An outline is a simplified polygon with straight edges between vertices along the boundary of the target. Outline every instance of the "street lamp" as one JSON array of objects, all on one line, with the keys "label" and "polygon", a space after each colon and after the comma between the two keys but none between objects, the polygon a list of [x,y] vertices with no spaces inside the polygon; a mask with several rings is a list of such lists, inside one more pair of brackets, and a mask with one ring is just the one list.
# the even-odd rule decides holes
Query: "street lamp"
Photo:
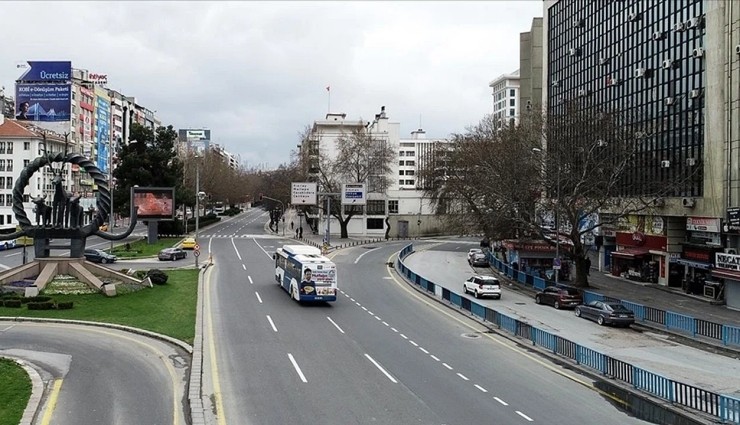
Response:
[{"label": "street lamp", "polygon": [[[200,191],[200,185],[199,162],[196,156],[196,182],[195,217],[195,237],[196,245],[198,244],[199,230],[199,216],[200,200],[203,195],[204,198],[205,193]],[[200,267],[198,261],[199,255],[195,255],[195,251],[194,250],[195,264],[196,268]]]}]

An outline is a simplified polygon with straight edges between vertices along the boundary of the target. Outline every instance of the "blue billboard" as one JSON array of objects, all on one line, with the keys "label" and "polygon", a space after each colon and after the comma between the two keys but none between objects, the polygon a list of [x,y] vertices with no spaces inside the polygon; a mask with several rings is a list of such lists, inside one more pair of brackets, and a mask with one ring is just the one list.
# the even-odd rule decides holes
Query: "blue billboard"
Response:
[{"label": "blue billboard", "polygon": [[71,80],[71,61],[27,61],[29,66],[22,76],[20,76],[17,81],[22,82],[66,82]]},{"label": "blue billboard", "polygon": [[67,84],[38,84],[16,83],[16,114],[15,118],[19,120],[39,122],[70,122],[71,93],[71,85]]},{"label": "blue billboard", "polygon": [[110,103],[102,97],[98,96],[96,98],[96,118],[95,116],[96,133],[95,137],[97,148],[97,167],[104,173],[108,173],[108,163],[110,152]]}]

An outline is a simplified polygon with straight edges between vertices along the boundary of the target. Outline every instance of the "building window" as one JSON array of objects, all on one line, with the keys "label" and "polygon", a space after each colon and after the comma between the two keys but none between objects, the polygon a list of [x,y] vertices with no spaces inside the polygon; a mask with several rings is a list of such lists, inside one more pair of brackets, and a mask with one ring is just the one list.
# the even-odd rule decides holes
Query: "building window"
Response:
[{"label": "building window", "polygon": [[399,173],[400,176],[403,176],[404,174],[404,170],[400,170]]},{"label": "building window", "polygon": [[513,98],[511,99],[510,100],[510,105],[508,106],[514,107],[515,105],[515,99]]},{"label": "building window", "polygon": [[381,230],[384,228],[383,223],[383,219],[381,218],[369,218],[368,217],[366,226],[368,230]]},{"label": "building window", "polygon": [[9,154],[13,154],[13,150],[14,143],[12,142],[7,142],[7,153]]},{"label": "building window", "polygon": [[402,160],[399,161],[399,166],[403,166],[404,165],[404,161]]},{"label": "building window", "polygon": [[0,177],[0,188],[6,188],[5,182],[5,178],[4,177]]},{"label": "building window", "polygon": [[388,203],[388,210],[389,214],[398,214],[399,202],[398,200],[389,200]]},{"label": "building window", "polygon": [[515,109],[509,109],[509,115],[512,117],[516,116],[515,115]]},{"label": "building window", "polygon": [[400,180],[399,179],[398,184],[402,186],[403,184],[404,186],[404,180]]},{"label": "building window", "polygon": [[23,163],[24,168],[25,168],[30,164],[30,160],[26,159],[25,160],[24,158]]},{"label": "building window", "polygon": [[415,173],[415,171],[413,170],[406,170],[406,171],[405,175],[409,176],[413,176]]},{"label": "building window", "polygon": [[5,171],[5,165],[6,161],[0,159],[0,171]]},{"label": "building window", "polygon": [[411,157],[415,156],[415,155],[414,151],[406,151],[406,156]]},{"label": "building window", "polygon": [[515,97],[516,96],[516,92],[515,89],[511,89],[510,91],[510,95],[511,97]]},{"label": "building window", "polygon": [[14,167],[13,166],[13,160],[8,160],[7,163],[7,171],[12,172]]},{"label": "building window", "polygon": [[385,215],[385,200],[367,200],[366,210],[368,215]]},{"label": "building window", "polygon": [[344,213],[345,215],[352,214],[362,214],[362,206],[356,205],[344,205]]},{"label": "building window", "polygon": [[11,177],[7,177],[6,180],[6,188],[11,189],[13,188],[13,178]]},{"label": "building window", "polygon": [[415,181],[413,180],[405,180],[405,184],[408,185],[409,185],[413,186]]},{"label": "building window", "polygon": [[405,151],[399,151],[399,156],[401,157],[405,156]]},{"label": "building window", "polygon": [[6,143],[4,142],[0,142],[0,154],[4,154],[6,149],[5,150]]},{"label": "building window", "polygon": [[406,161],[406,165],[409,166],[415,166],[415,161],[411,160],[413,161]]},{"label": "building window", "polygon": [[0,215],[0,225],[4,225],[5,223],[5,219],[4,221],[5,216],[4,215]]},{"label": "building window", "polygon": [[5,197],[6,201],[6,205],[12,205],[12,194],[6,194]]},{"label": "building window", "polygon": [[12,215],[7,215],[6,218],[6,224],[12,224]]},{"label": "building window", "polygon": [[23,149],[27,151],[30,150],[30,142],[24,142],[23,145]]},{"label": "building window", "polygon": [[23,197],[23,202],[27,203],[30,202],[30,195],[28,194],[24,194]]}]

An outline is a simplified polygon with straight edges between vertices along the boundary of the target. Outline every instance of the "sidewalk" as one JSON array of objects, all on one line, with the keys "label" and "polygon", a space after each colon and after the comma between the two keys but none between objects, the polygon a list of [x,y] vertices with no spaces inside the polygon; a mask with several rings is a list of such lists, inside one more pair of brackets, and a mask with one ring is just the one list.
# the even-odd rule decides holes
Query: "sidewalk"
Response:
[{"label": "sidewalk", "polygon": [[[320,248],[323,246],[324,238],[324,234],[320,232],[318,234],[314,234],[303,219],[303,238],[296,238],[296,232],[301,222],[296,214],[296,210],[291,208],[285,212],[285,231],[286,237]],[[369,243],[381,242],[385,241],[384,237],[378,236],[353,236],[346,238],[341,238],[333,234],[330,239],[329,251],[340,249],[345,247]],[[272,233],[265,223],[265,232]],[[292,230],[290,225],[291,221],[294,224]],[[281,221],[281,226],[284,224]]]}]

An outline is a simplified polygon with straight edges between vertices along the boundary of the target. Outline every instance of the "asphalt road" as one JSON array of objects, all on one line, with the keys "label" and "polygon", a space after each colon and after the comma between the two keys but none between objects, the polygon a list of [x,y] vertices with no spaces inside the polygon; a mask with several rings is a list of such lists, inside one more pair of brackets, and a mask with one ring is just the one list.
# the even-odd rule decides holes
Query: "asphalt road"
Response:
[{"label": "asphalt road", "polygon": [[[37,423],[48,425],[128,425],[132,424],[179,425],[185,424],[183,383],[187,376],[187,354],[157,340],[120,331],[87,326],[40,323],[17,323],[0,321],[0,353],[29,361],[42,369],[42,378],[50,389],[45,411]],[[49,408],[54,402],[55,408]]]},{"label": "asphalt road", "polygon": [[660,333],[620,328],[602,327],[591,321],[575,317],[573,310],[557,310],[550,306],[537,305],[531,295],[504,285],[502,300],[482,299],[476,300],[473,295],[463,295],[462,282],[475,273],[497,275],[489,268],[471,268],[467,262],[467,252],[471,245],[453,242],[441,244],[419,246],[420,250],[410,255],[405,261],[406,266],[433,282],[438,282],[449,289],[480,304],[497,310],[546,331],[655,373],[708,390],[727,395],[737,394],[740,388],[740,362],[733,358],[711,353],[675,342]]},{"label": "asphalt road", "polygon": [[400,243],[356,247],[338,252],[334,259],[339,268],[340,300],[330,304],[298,305],[275,283],[272,250],[288,241],[262,235],[266,217],[259,211],[250,211],[201,233],[200,244],[212,251],[215,265],[207,271],[205,292],[204,393],[211,394],[213,418],[218,424],[469,424],[478,423],[513,424],[536,422],[552,424],[592,423],[609,424],[634,424],[645,423],[618,410],[593,388],[588,379],[553,365],[486,330],[483,326],[424,297],[390,274],[385,262],[404,245]]}]

